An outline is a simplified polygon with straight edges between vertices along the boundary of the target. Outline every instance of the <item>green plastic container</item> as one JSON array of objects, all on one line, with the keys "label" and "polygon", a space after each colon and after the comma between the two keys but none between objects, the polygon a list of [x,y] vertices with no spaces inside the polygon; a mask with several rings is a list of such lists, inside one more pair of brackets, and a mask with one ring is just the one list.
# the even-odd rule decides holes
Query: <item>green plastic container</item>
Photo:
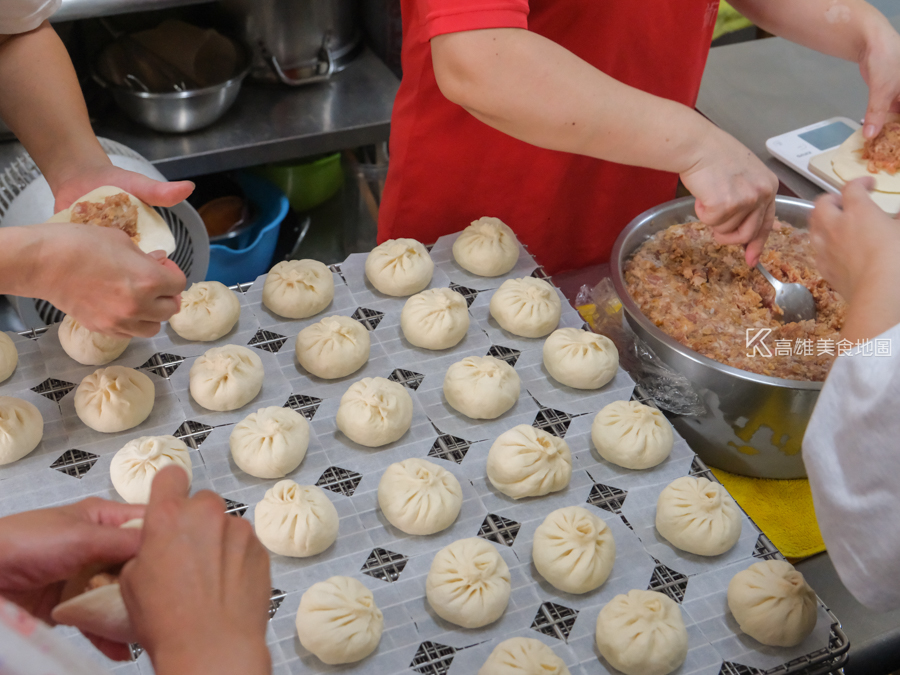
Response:
[{"label": "green plastic container", "polygon": [[281,188],[295,211],[306,211],[315,207],[327,200],[339,191],[343,183],[344,177],[341,165],[341,153],[333,153],[304,163],[286,162],[255,167],[252,172],[269,180]]}]

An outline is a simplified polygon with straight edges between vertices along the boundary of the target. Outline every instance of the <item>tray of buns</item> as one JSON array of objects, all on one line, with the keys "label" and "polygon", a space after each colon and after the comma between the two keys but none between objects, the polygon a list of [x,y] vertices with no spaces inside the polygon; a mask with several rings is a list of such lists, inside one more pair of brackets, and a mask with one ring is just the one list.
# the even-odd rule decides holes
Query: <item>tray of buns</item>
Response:
[{"label": "tray of buns", "polygon": [[[132,429],[100,433],[84,401],[76,402],[76,390],[98,368],[75,363],[61,344],[71,329],[64,324],[10,336],[20,354],[15,374],[0,385],[0,396],[21,398],[40,409],[45,433],[34,451],[0,467],[0,516],[95,496],[122,500],[122,448],[147,436],[172,436],[185,446],[182,455],[192,472],[192,492],[206,488],[223,496],[229,513],[251,520],[270,551],[273,586],[267,635],[275,673],[355,673],[448,675],[503,675],[506,662],[546,665],[547,673],[618,673],[613,660],[632,672],[744,675],[830,672],[842,666],[849,645],[836,617],[809,590],[802,626],[780,627],[798,635],[794,646],[765,646],[740,628],[773,621],[750,610],[739,622],[729,607],[729,585],[742,574],[789,574],[782,557],[736,505],[730,506],[720,533],[701,541],[699,554],[674,546],[681,533],[655,527],[660,500],[693,499],[680,492],[698,486],[718,500],[731,500],[708,470],[615,362],[600,386],[582,389],[563,385],[551,375],[566,369],[543,351],[552,329],[583,329],[585,323],[521,245],[506,251],[508,272],[489,277],[478,275],[456,262],[457,234],[440,239],[432,249],[433,273],[405,295],[387,295],[371,283],[372,263],[366,254],[354,254],[327,274],[335,291],[319,312],[295,320],[278,313],[265,276],[233,288],[231,330],[206,342],[184,338],[176,320],[153,338],[132,340],[110,364],[143,374],[155,385],[152,411]],[[258,461],[231,448],[236,436],[253,434],[251,412],[285,408],[303,417],[306,449],[301,462],[282,478],[261,478]],[[234,344],[253,353],[234,352],[265,375],[251,400],[231,410],[219,410],[190,374],[210,364],[209,350],[231,349]],[[637,470],[609,460],[617,444],[598,450],[596,416],[603,409],[614,429],[630,405],[653,417],[666,451]],[[330,316],[343,317],[328,330],[364,331],[369,350],[353,372],[329,378],[312,374],[325,366],[297,358],[294,344],[310,342]],[[303,558],[276,532],[272,504],[301,494],[317,503],[335,534],[307,545]],[[369,621],[346,646],[308,610],[328,583],[369,608]],[[519,396],[506,401],[460,394],[444,381],[459,376],[463,392],[468,371],[453,369],[489,356],[518,376]],[[558,313],[538,338],[510,332],[511,310],[501,304],[512,280],[523,295],[540,291]],[[437,475],[449,505],[430,501],[411,517],[391,495],[403,495],[404,470]],[[551,557],[554,532],[572,525],[598,538],[588,573],[562,555]],[[408,298],[433,289],[442,302],[461,306],[465,322],[422,336],[427,321]],[[652,625],[678,654],[650,647],[628,657],[629,627],[648,611],[665,613],[667,623]],[[397,400],[403,428],[367,426],[363,412],[376,383]],[[480,604],[454,596],[452,566],[485,562]],[[540,477],[520,457],[535,442],[556,459]],[[105,665],[118,673],[151,673],[150,660],[133,644],[134,662]],[[74,627],[58,628],[87,651],[92,648]],[[350,353],[330,368],[344,368],[357,357]],[[786,567],[751,568],[775,560]]]}]

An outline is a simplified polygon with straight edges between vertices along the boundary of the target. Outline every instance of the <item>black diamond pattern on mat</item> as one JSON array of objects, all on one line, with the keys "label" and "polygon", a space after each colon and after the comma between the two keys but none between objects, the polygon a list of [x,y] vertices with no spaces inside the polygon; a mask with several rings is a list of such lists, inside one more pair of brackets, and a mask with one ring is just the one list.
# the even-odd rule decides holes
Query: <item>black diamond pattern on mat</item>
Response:
[{"label": "black diamond pattern on mat", "polygon": [[264,329],[259,329],[252,339],[248,343],[248,345],[271,353],[277,353],[287,340],[287,337]]},{"label": "black diamond pattern on mat", "polygon": [[248,505],[242,503],[225,497],[226,513],[240,517],[244,515],[248,509]]},{"label": "black diamond pattern on mat", "polygon": [[348,497],[352,496],[361,481],[362,475],[355,472],[338,467],[332,466],[325,470],[316,483],[317,486]]},{"label": "black diamond pattern on mat", "polygon": [[48,378],[33,388],[31,390],[55,402],[59,402],[62,398],[77,386],[72,383],[52,378]]},{"label": "black diamond pattern on mat", "polygon": [[351,317],[360,322],[370,331],[374,331],[384,317],[384,313],[378,311],[362,307],[358,307]]},{"label": "black diamond pattern on mat", "polygon": [[398,580],[401,573],[405,567],[408,561],[408,557],[401,554],[380,548],[375,548],[371,552],[360,571],[365,574],[374,578],[390,583]]},{"label": "black diamond pattern on mat", "polygon": [[754,550],[753,557],[769,560],[779,559],[780,555],[776,549],[772,545],[768,543],[765,535],[760,534],[755,545]]},{"label": "black diamond pattern on mat", "polygon": [[470,442],[460,438],[445,434],[436,439],[428,454],[431,457],[436,457],[458,463],[462,462],[471,446]]},{"label": "black diamond pattern on mat", "polygon": [[608,486],[600,483],[595,483],[592,488],[586,503],[620,515],[620,511],[627,495],[626,491],[612,486]]},{"label": "black diamond pattern on mat", "polygon": [[573,418],[567,413],[548,408],[541,408],[531,426],[545,431],[560,438],[564,438]]},{"label": "black diamond pattern on mat", "polygon": [[272,588],[270,596],[270,604],[268,613],[270,621],[274,617],[286,596],[286,592],[276,588]]},{"label": "black diamond pattern on mat", "polygon": [[413,390],[417,390],[423,381],[425,376],[422,374],[403,369],[395,369],[388,378],[390,380],[403,385]]},{"label": "black diamond pattern on mat", "polygon": [[174,434],[177,438],[181,440],[190,448],[196,449],[204,442],[211,432],[213,427],[199,422],[188,420],[181,424]]},{"label": "black diamond pattern on mat", "polygon": [[477,536],[507,546],[512,546],[520,529],[521,524],[515,521],[493,514],[488,514],[484,520]]},{"label": "black diamond pattern on mat", "polygon": [[545,602],[540,607],[531,625],[531,629],[555,638],[566,641],[573,627],[578,615],[578,610],[570,608],[550,602]]},{"label": "black diamond pattern on mat", "polygon": [[487,355],[491,356],[504,361],[509,365],[514,367],[521,354],[521,351],[507,347],[497,345],[493,345],[489,350]]},{"label": "black diamond pattern on mat", "polygon": [[450,288],[460,294],[466,299],[467,305],[470,307],[478,295],[479,291],[453,283],[451,283]]},{"label": "black diamond pattern on mat", "polygon": [[549,281],[550,277],[546,272],[542,266],[538,266],[531,274],[532,277]]},{"label": "black diamond pattern on mat", "polygon": [[718,675],[763,675],[764,671],[744,665],[725,661],[722,665]]},{"label": "black diamond pattern on mat", "polygon": [[66,474],[75,478],[82,478],[93,466],[100,457],[94,454],[76,449],[71,449],[66,451],[55,461],[51,464],[51,468]]},{"label": "black diamond pattern on mat", "polygon": [[313,419],[323,399],[300,394],[295,394],[290,396],[288,400],[283,407],[292,409],[301,414],[309,421]]},{"label": "black diamond pattern on mat", "polygon": [[678,603],[682,603],[688,584],[688,577],[656,561],[657,565],[654,569],[647,589],[665,594]]},{"label": "black diamond pattern on mat", "polygon": [[180,356],[161,352],[153,355],[143,364],[138,369],[149,371],[160,377],[167,379],[171,376],[184,361],[184,358]]},{"label": "black diamond pattern on mat", "polygon": [[420,644],[413,659],[409,667],[413,670],[424,675],[445,675],[449,670],[455,654],[457,650],[452,647],[429,641],[426,641]]}]

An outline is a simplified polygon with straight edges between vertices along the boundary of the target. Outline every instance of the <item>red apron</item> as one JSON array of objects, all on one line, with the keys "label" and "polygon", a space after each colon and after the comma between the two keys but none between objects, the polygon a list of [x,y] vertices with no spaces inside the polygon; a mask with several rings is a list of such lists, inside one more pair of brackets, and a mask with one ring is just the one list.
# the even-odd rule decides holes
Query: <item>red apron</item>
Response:
[{"label": "red apron", "polygon": [[[390,166],[379,216],[379,241],[406,236],[431,244],[440,236],[461,230],[480,216],[495,216],[507,223],[551,274],[608,260],[617,235],[637,214],[675,196],[677,175],[616,164],[592,158],[538,148],[494,130],[445,98],[436,85],[423,7],[443,0],[403,0],[403,78],[393,109]],[[716,18],[719,0],[531,0],[527,28],[560,44],[614,78],[642,90],[691,106],[695,104]],[[465,13],[460,13],[458,30],[465,30]]]}]

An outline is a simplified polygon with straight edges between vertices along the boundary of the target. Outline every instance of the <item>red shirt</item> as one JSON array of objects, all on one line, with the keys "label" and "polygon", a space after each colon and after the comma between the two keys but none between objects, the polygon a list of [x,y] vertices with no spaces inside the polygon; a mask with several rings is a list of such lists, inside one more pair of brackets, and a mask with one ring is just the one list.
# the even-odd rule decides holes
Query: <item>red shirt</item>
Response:
[{"label": "red shirt", "polygon": [[617,235],[636,215],[675,196],[677,175],[615,164],[583,156],[537,148],[489,127],[443,96],[435,81],[429,39],[441,34],[478,29],[507,27],[526,28],[554,41],[611,76],[638,89],[694,106],[716,19],[719,0],[402,0],[403,30],[402,62],[404,75],[394,104],[390,145],[390,167],[379,215],[379,241],[406,236],[428,243],[463,228],[481,216],[495,216],[506,222],[550,273],[607,261]]}]

